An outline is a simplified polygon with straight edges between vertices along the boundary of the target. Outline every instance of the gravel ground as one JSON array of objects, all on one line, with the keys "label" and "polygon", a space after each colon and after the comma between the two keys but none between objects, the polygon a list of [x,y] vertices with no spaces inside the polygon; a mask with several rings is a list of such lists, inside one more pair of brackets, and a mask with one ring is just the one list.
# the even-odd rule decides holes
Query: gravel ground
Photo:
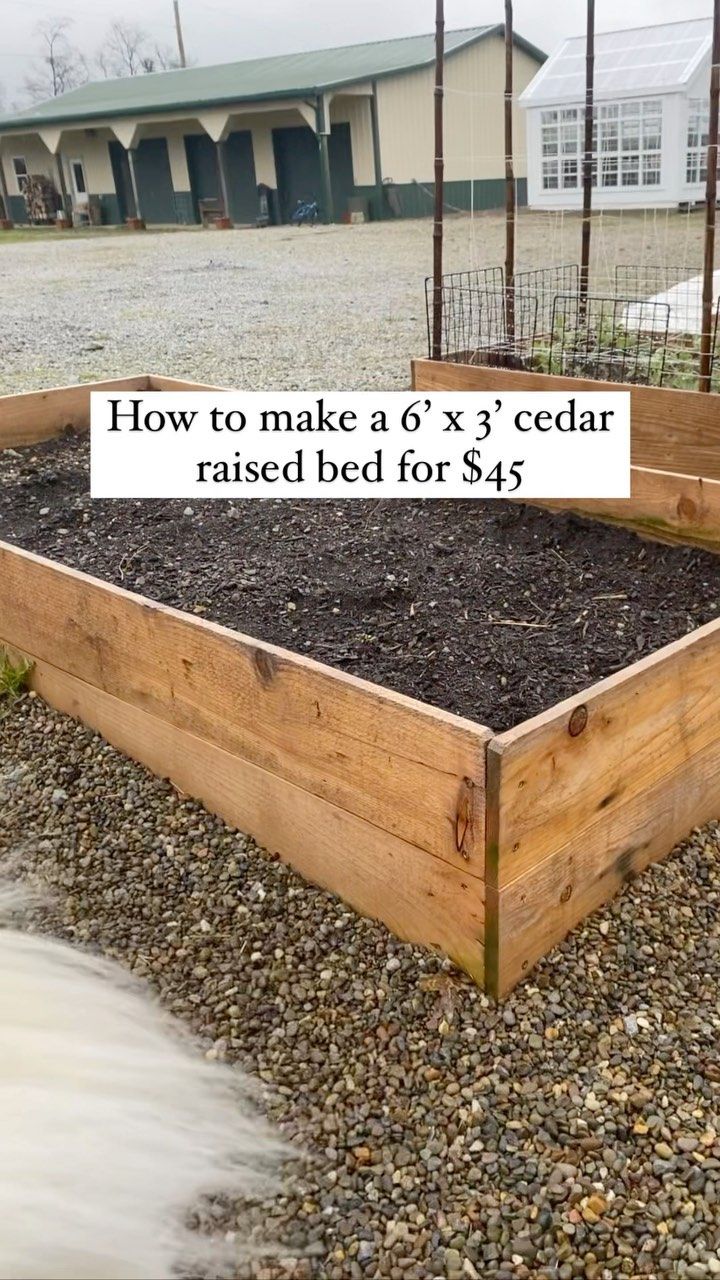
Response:
[{"label": "gravel ground", "polygon": [[[4,244],[0,236],[0,313],[4,319],[0,393],[150,371],[248,389],[342,389],[403,388],[409,384],[409,359],[426,351],[423,281],[431,268],[431,221],[419,220],[351,227],[227,232],[188,230],[169,235],[107,236]],[[615,263],[702,263],[702,216],[670,213],[605,215],[597,219],[593,243],[593,279],[598,290],[606,288]],[[518,228],[518,266],[531,268],[579,260],[579,219],[574,215],[521,213]],[[503,262],[504,216],[489,212],[473,219],[448,217],[446,224],[446,270]]]},{"label": "gravel ground", "polygon": [[[650,870],[541,963],[529,981],[498,1009],[439,958],[395,941],[381,926],[357,918],[326,893],[314,889],[98,739],[29,696],[0,720],[0,853],[31,877],[60,891],[50,926],[77,942],[96,945],[154,983],[168,1006],[191,1023],[212,1053],[251,1068],[265,1084],[268,1114],[308,1154],[281,1201],[255,1214],[285,1260],[263,1268],[266,1275],[359,1280],[446,1277],[450,1280],[611,1280],[615,1277],[683,1277],[698,1280],[720,1274],[720,1092],[718,985],[720,978],[720,826],[695,835],[668,861]],[[216,1215],[222,1229],[238,1228],[238,1208],[225,1206]]]},{"label": "gravel ground", "polygon": [[709,553],[645,542],[627,531],[517,505],[493,502],[253,501],[237,502],[91,501],[89,497],[89,443],[86,436],[0,454],[0,537],[159,600],[202,615],[504,731],[720,614],[720,558]]}]

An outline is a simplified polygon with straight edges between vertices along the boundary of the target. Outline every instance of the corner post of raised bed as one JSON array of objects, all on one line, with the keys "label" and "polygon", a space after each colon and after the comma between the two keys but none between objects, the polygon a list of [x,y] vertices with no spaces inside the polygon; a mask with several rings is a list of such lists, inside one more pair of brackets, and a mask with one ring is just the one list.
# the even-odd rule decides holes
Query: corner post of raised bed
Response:
[{"label": "corner post of raised bed", "polygon": [[513,63],[514,41],[512,0],[505,0],[505,87],[504,110],[506,200],[506,244],[505,267],[505,312],[506,338],[509,349],[513,351],[515,343],[515,232],[516,207],[513,145]]},{"label": "corner post of raised bed", "polygon": [[580,311],[581,319],[584,314],[587,302],[589,283],[592,207],[593,145],[594,87],[595,35],[595,0],[587,0],[586,61],[586,79],[583,164],[583,201],[579,292]]},{"label": "corner post of raised bed", "polygon": [[495,1001],[499,1001],[504,993],[502,989],[501,960],[500,952],[501,938],[499,867],[501,828],[500,810],[501,798],[501,754],[494,746],[495,739],[488,741],[486,753],[485,869],[485,992]]},{"label": "corner post of raised bed", "polygon": [[720,96],[720,0],[714,0],[709,113],[709,137],[707,158],[705,242],[703,280],[700,366],[699,391],[710,392],[712,374],[714,271],[717,192],[718,147]]},{"label": "corner post of raised bed", "polygon": [[436,0],[435,68],[434,111],[434,213],[433,236],[433,293],[431,354],[434,360],[442,359],[443,247],[444,174],[444,0]]}]

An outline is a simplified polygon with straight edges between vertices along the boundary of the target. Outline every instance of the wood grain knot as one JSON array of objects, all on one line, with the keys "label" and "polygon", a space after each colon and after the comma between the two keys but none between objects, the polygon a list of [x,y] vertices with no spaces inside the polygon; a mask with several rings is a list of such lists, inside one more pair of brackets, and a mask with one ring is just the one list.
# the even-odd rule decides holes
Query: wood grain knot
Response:
[{"label": "wood grain knot", "polygon": [[456,847],[458,851],[465,860],[469,862],[474,836],[473,822],[474,816],[474,799],[475,783],[471,778],[465,777],[462,781],[456,809]]},{"label": "wood grain knot", "polygon": [[564,887],[561,893],[560,898],[560,903],[567,903],[570,899],[572,895],[573,891],[573,887],[570,883]]},{"label": "wood grain knot", "polygon": [[679,500],[677,504],[677,514],[680,519],[691,522],[697,517],[697,504],[685,494]]},{"label": "wood grain knot", "polygon": [[263,684],[271,684],[277,673],[278,663],[276,657],[271,653],[262,649],[255,649],[253,655],[253,659],[255,668]]},{"label": "wood grain knot", "polygon": [[586,727],[588,720],[588,710],[586,705],[580,705],[574,709],[570,717],[568,725],[568,731],[571,737],[578,737]]}]

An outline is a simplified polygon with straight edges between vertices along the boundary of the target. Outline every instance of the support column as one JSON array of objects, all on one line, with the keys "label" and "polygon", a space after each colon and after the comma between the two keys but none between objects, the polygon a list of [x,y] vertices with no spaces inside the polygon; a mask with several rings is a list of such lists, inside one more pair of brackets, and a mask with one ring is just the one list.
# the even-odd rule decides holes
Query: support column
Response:
[{"label": "support column", "polygon": [[136,150],[134,147],[127,148],[128,164],[135,208],[135,217],[126,219],[128,224],[135,229],[144,229],[144,223],[139,194],[136,170],[135,168]]},{"label": "support column", "polygon": [[322,206],[323,222],[327,224],[334,222],[335,215],[332,188],[328,140],[329,126],[324,95],[318,95],[316,99],[316,131],[318,140],[322,194]]},{"label": "support column", "polygon": [[62,157],[62,153],[59,149],[56,154],[56,166],[61,195],[64,217],[72,226],[72,207],[67,188]]},{"label": "support column", "polygon": [[215,225],[220,229],[232,229],[232,222],[230,208],[225,141],[219,140],[216,143],[216,150],[220,189],[224,215]]},{"label": "support column", "polygon": [[0,154],[0,197],[2,201],[3,209],[3,215],[0,219],[0,229],[4,229],[8,230],[12,229],[13,224],[10,212],[9,195],[3,165],[2,157]]},{"label": "support column", "polygon": [[375,185],[375,195],[377,214],[378,219],[384,218],[384,194],[380,138],[377,82],[373,81],[370,102],[371,121]]}]

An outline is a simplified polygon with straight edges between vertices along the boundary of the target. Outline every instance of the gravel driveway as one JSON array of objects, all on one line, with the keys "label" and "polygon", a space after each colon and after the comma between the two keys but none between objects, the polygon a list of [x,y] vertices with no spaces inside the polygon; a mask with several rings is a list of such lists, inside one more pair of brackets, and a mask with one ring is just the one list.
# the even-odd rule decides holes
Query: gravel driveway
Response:
[{"label": "gravel driveway", "polygon": [[[0,314],[4,318],[0,392],[11,392],[149,371],[249,389],[343,389],[402,388],[408,384],[410,357],[426,354],[423,280],[431,269],[431,223],[427,219],[361,226],[228,232],[196,231],[83,238],[0,244]],[[593,244],[595,287],[604,289],[615,262],[702,263],[702,217],[660,213],[598,218]],[[523,213],[518,222],[518,266],[529,268],[579,260],[579,221],[577,217]],[[501,263],[504,256],[504,217],[492,212],[474,218],[448,218],[446,226],[446,271]]]}]

